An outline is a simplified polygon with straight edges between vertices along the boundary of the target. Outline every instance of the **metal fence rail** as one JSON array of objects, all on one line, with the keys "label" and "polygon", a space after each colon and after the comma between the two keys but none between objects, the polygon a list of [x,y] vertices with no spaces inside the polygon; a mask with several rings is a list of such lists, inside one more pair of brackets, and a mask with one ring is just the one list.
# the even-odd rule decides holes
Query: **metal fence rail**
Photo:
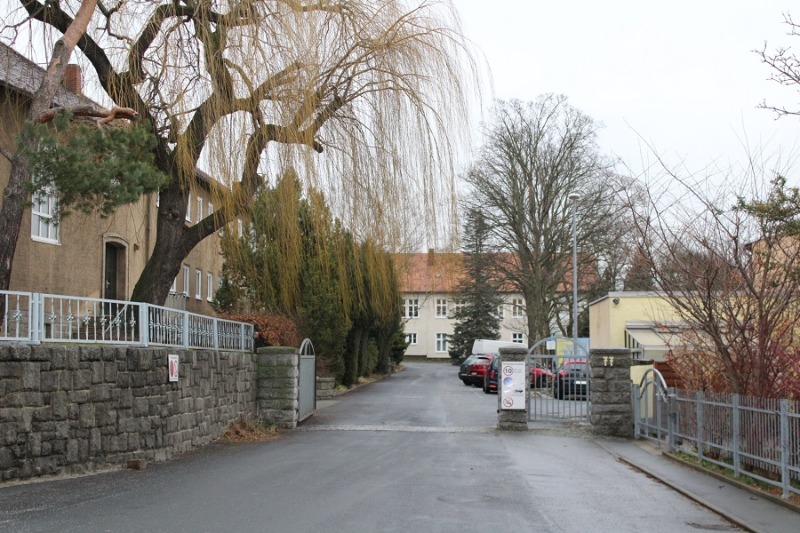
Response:
[{"label": "metal fence rail", "polygon": [[800,493],[800,401],[757,398],[733,394],[670,390],[665,393],[664,388],[652,384],[652,377],[646,374],[641,383],[633,386],[633,402],[636,438],[647,438],[668,444],[670,451],[680,451],[729,470],[736,476],[745,475],[781,489],[784,497]]},{"label": "metal fence rail", "polygon": [[250,324],[211,317],[165,307],[135,302],[94,298],[8,291],[0,291],[0,341],[27,342],[37,344],[41,342],[151,345],[190,348],[201,348],[238,351],[252,351],[254,327]]}]

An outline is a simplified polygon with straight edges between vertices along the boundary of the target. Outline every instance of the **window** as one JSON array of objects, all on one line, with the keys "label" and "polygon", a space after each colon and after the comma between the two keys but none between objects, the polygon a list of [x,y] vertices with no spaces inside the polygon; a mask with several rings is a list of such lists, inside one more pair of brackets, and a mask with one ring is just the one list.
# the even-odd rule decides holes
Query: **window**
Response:
[{"label": "window", "polygon": [[221,288],[222,286],[223,281],[223,277],[221,273],[218,272],[217,279],[217,289]]},{"label": "window", "polygon": [[237,225],[238,233],[238,237],[241,238],[243,237],[243,223],[241,219],[237,219]]},{"label": "window", "polygon": [[524,317],[524,306],[522,298],[516,298],[512,300],[512,316],[515,318],[519,318]]},{"label": "window", "polygon": [[407,334],[406,335],[406,343],[410,345],[416,345],[417,343],[417,333],[409,333]]},{"label": "window", "polygon": [[405,299],[404,301],[403,318],[415,318],[419,316],[419,303],[418,299]]},{"label": "window", "polygon": [[57,244],[59,240],[58,226],[55,220],[58,212],[58,208],[57,197],[50,191],[43,191],[45,192],[35,194],[32,201],[32,221],[31,236],[34,240]]},{"label": "window", "polygon": [[171,292],[173,293],[177,291],[177,276],[173,281],[171,286],[170,291]]},{"label": "window", "polygon": [[201,221],[203,217],[203,200],[202,198],[198,196],[197,199],[197,212],[196,214],[197,218],[197,222]]},{"label": "window", "polygon": [[454,302],[454,310],[458,312],[458,311],[462,311],[466,306],[467,304],[466,300],[462,299],[456,299]]},{"label": "window", "polygon": [[191,194],[187,200],[187,208],[185,218],[186,221],[191,221]]},{"label": "window", "polygon": [[447,318],[447,298],[437,298],[435,302],[436,318]]},{"label": "window", "polygon": [[214,288],[213,283],[213,274],[209,272],[207,274],[207,301],[211,302],[213,299]]},{"label": "window", "polygon": [[524,342],[523,333],[515,332],[516,333],[512,333],[512,342],[521,344]]},{"label": "window", "polygon": [[447,352],[447,333],[436,333],[436,353],[442,353]]},{"label": "window", "polygon": [[502,303],[498,306],[497,311],[497,317],[501,320],[505,318],[505,314],[504,311],[505,307],[503,303]]},{"label": "window", "polygon": [[202,270],[196,270],[195,277],[195,283],[196,287],[195,296],[198,300],[202,299]]},{"label": "window", "polygon": [[183,268],[183,294],[188,297],[189,295],[189,278],[190,270],[188,266],[184,265]]},{"label": "window", "polygon": [[210,216],[212,215],[214,211],[214,207],[211,201],[207,202],[207,215]]}]

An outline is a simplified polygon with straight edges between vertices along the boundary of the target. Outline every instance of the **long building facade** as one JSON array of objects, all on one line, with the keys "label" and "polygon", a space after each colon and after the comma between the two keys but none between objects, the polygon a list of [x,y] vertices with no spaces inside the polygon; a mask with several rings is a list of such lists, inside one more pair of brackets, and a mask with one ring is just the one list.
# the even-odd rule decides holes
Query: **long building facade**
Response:
[{"label": "long building facade", "polygon": [[[406,357],[433,359],[450,359],[448,340],[453,333],[455,322],[451,317],[453,312],[461,303],[456,286],[463,275],[463,256],[459,253],[438,253],[431,250],[427,253],[407,254],[396,254],[395,259],[399,273],[402,304],[402,313],[408,346],[405,353]],[[527,344],[525,308],[522,293],[502,292],[503,304],[497,309],[500,320],[500,340]]]}]

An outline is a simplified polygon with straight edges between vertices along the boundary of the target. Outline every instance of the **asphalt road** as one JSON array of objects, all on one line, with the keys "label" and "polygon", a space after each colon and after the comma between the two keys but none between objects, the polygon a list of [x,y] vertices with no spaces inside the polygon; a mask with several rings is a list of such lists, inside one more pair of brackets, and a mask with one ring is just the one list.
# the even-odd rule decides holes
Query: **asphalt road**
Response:
[{"label": "asphalt road", "polygon": [[737,531],[734,526],[654,480],[620,462],[593,442],[585,430],[567,427],[518,433],[496,432],[496,397],[459,382],[456,367],[443,364],[409,363],[405,371],[338,397],[325,405],[298,430],[272,442],[214,445],[167,463],[150,465],[145,471],[121,471],[76,478],[0,487],[0,531],[225,532],[466,532],[491,530],[537,532],[624,532]]}]

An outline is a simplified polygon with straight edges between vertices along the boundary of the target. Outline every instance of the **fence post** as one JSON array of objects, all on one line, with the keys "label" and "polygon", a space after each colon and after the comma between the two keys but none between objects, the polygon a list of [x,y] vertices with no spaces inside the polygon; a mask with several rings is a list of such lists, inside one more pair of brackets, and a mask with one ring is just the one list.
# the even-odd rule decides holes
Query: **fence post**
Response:
[{"label": "fence post", "polygon": [[677,396],[673,388],[667,390],[668,416],[668,450],[673,453],[676,449],[678,425],[678,407]]},{"label": "fence post", "polygon": [[41,330],[43,327],[43,317],[41,293],[30,293],[29,310],[29,325],[30,329],[29,334],[31,342],[35,344],[40,344],[43,336]]},{"label": "fence post", "polygon": [[788,399],[782,399],[779,404],[780,406],[780,431],[781,453],[781,474],[782,488],[783,492],[782,497],[787,499],[790,495],[790,471],[789,467],[790,457],[790,442],[788,412]]},{"label": "fence post", "polygon": [[697,391],[696,396],[696,437],[697,455],[700,462],[702,463],[703,457],[703,410],[704,393],[701,391]]},{"label": "fence post", "polygon": [[737,479],[740,475],[741,460],[740,453],[740,424],[740,396],[738,393],[733,395],[732,406],[733,444],[732,442],[733,454],[733,464],[734,474]]},{"label": "fence post", "polygon": [[182,329],[182,345],[185,349],[189,348],[190,335],[189,326],[190,325],[189,314],[188,312],[184,311],[182,317],[183,328]]},{"label": "fence post", "polygon": [[149,311],[148,304],[140,303],[139,306],[139,326],[140,330],[139,333],[141,345],[145,347],[149,346]]},{"label": "fence post", "polygon": [[213,347],[215,351],[219,351],[219,337],[218,333],[219,329],[219,323],[217,318],[213,318]]},{"label": "fence post", "polygon": [[636,383],[631,383],[631,387],[632,391],[631,396],[632,406],[634,422],[634,439],[640,439],[640,409],[640,400],[639,396],[640,392],[639,387]]}]

